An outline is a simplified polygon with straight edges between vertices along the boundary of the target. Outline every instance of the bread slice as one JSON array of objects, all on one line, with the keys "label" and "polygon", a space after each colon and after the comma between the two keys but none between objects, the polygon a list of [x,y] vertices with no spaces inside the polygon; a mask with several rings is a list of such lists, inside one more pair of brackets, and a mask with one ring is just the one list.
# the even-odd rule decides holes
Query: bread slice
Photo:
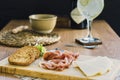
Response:
[{"label": "bread slice", "polygon": [[39,49],[33,46],[26,46],[23,48],[28,50],[35,55],[35,59],[39,58],[40,54],[40,50],[37,50]]},{"label": "bread slice", "polygon": [[30,64],[36,59],[39,57],[40,52],[36,47],[30,46],[27,46],[23,47],[17,50],[11,55],[8,57],[8,60],[10,64],[18,65],[25,66],[29,65]]}]

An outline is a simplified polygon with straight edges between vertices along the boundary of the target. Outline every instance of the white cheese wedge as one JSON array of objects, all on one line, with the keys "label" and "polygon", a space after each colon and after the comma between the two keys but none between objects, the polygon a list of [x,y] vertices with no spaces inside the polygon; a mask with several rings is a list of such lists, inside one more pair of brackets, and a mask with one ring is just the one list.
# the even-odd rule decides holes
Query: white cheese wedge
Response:
[{"label": "white cheese wedge", "polygon": [[99,74],[100,75],[104,74],[110,70],[112,66],[113,63],[112,62],[108,57],[99,57],[101,56],[88,60],[82,61],[77,61],[75,62],[77,66],[78,67],[79,67],[82,72],[83,72],[85,76],[94,76]]}]

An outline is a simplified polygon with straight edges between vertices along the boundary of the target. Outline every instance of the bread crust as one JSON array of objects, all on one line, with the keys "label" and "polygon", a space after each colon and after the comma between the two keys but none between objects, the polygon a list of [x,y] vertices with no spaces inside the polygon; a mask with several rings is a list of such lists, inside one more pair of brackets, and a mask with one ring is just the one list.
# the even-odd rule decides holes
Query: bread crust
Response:
[{"label": "bread crust", "polygon": [[39,58],[40,52],[36,47],[30,46],[26,46],[24,47],[23,47],[17,50],[12,54],[8,57],[8,60],[10,64],[17,65],[25,66],[30,65],[34,60],[35,62],[35,59]]}]

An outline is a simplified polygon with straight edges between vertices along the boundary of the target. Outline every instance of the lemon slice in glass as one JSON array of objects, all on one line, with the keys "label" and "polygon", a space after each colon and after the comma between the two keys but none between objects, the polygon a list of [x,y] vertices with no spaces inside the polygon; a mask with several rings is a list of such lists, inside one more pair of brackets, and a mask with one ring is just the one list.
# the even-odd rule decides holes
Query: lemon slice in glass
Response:
[{"label": "lemon slice in glass", "polygon": [[86,6],[89,2],[91,0],[80,0],[80,4],[83,6]]},{"label": "lemon slice in glass", "polygon": [[80,24],[83,20],[84,22],[85,18],[84,15],[83,17],[80,11],[78,11],[78,8],[76,8],[72,10],[70,14],[72,19],[78,24]]}]

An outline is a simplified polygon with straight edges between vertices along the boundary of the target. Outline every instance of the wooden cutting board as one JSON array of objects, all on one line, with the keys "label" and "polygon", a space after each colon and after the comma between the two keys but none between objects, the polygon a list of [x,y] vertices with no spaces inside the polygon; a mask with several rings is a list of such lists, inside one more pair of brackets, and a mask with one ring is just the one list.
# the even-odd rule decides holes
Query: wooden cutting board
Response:
[{"label": "wooden cutting board", "polygon": [[[105,74],[100,76],[90,77],[89,78],[85,77],[79,69],[74,67],[74,65],[71,65],[70,68],[66,69],[63,71],[59,71],[47,70],[42,68],[38,65],[41,61],[41,59],[39,59],[32,63],[31,65],[27,66],[22,66],[10,65],[8,61],[8,58],[5,59],[1,61],[0,62],[0,72],[4,73],[8,73],[21,75],[28,76],[43,78],[45,78],[51,80],[115,80],[113,79],[117,76],[119,69],[120,71],[120,62],[119,60],[111,59],[113,61],[114,65],[112,67],[111,71]],[[90,56],[80,55],[78,59],[76,60],[88,60],[93,58],[93,56]]]}]

